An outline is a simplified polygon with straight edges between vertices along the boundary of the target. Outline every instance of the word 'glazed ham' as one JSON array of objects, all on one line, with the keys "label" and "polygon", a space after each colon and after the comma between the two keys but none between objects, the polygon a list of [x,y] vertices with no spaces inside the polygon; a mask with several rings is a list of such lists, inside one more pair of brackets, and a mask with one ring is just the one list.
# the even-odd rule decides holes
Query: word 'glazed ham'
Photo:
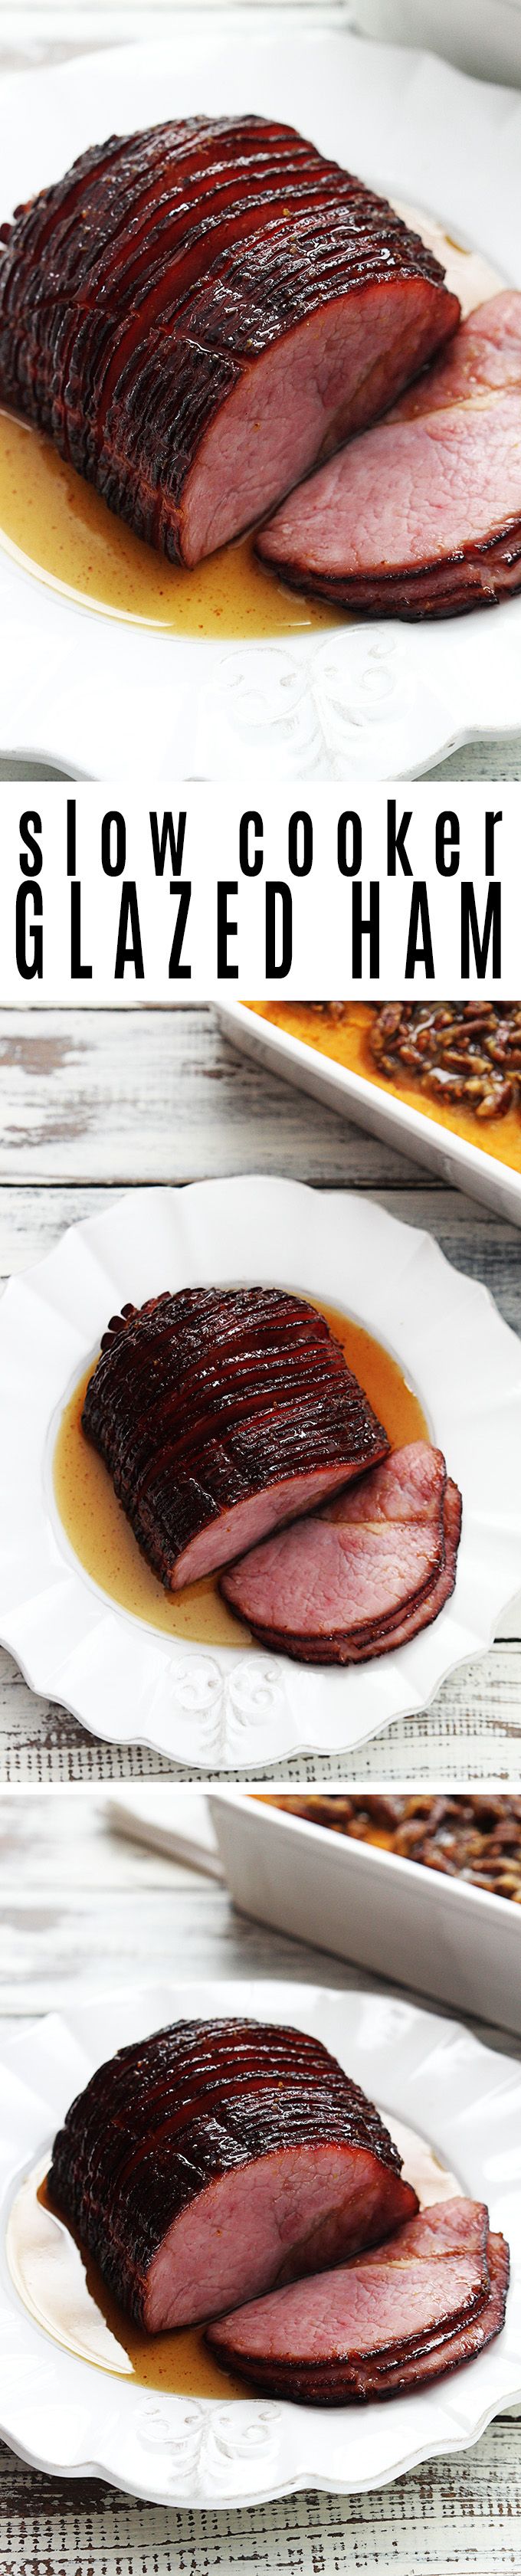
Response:
[{"label": "word 'glazed ham'", "polygon": [[389,1444],[323,1315],[309,1302],[277,1289],[252,1287],[235,1291],[204,1288],[162,1294],[138,1310],[129,1305],[110,1324],[85,1396],[82,1427],[106,1460],[115,1488],[143,1552],[166,1588],[172,1591],[225,1563],[278,1524],[307,1509],[385,1454]]},{"label": "word 'glazed ham'", "polygon": [[381,413],[457,326],[459,306],[436,259],[386,202],[287,127],[258,116],[192,117],[95,146],[3,228],[0,268],[0,400],[50,433],[60,451],[134,530],[174,561],[192,565],[260,518],[323,457]]},{"label": "word 'glazed ham'", "polygon": [[96,2073],[71,2108],[55,2142],[49,2180],[50,2199],[72,2221],[123,2308],[151,2333],[199,2321],[282,2282],[336,2264],[359,2248],[383,2239],[418,2207],[416,2193],[401,2177],[401,2159],[376,2110],[317,2039],[292,2028],[233,2019],[181,2022],[119,2052]]},{"label": "word 'glazed ham'", "polygon": [[325,1517],[312,1514],[302,1523],[264,1542],[222,1577],[221,1588],[231,1607],[249,1624],[257,1638],[299,1660],[324,1664],[361,1662],[402,1645],[435,1619],[453,1591],[461,1523],[461,1500],[457,1487],[448,1479],[443,1454],[423,1441],[400,1448],[348,1492],[340,1494]]},{"label": "word 'glazed ham'", "polygon": [[508,2249],[502,2237],[490,2235],[486,2206],[458,2198],[433,2205],[403,2225],[389,2243],[350,2262],[348,2266],[276,2292],[212,2324],[207,2337],[221,2360],[269,2393],[299,2402],[325,2406],[393,2396],[462,2365],[493,2339],[503,2325],[509,2268]]},{"label": "word 'glazed ham'", "polygon": [[521,586],[521,293],[506,290],[471,313],[449,348],[388,413],[385,420],[358,439],[293,495],[258,537],[258,552],[290,585],[366,615],[417,618],[454,615],[475,607],[492,605]]}]

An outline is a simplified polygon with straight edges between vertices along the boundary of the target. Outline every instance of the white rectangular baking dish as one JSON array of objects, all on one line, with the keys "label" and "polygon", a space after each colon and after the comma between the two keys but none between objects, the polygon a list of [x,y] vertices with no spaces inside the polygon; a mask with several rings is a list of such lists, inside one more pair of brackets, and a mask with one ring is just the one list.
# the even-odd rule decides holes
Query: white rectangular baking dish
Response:
[{"label": "white rectangular baking dish", "polygon": [[382,1850],[234,1792],[211,1794],[210,1807],[222,1863],[233,1900],[243,1913],[297,1938],[514,2032],[521,2035],[521,1909],[505,1900]]},{"label": "white rectangular baking dish", "polygon": [[393,1148],[435,1173],[451,1186],[456,1186],[493,1208],[495,1212],[521,1227],[521,1175],[476,1146],[457,1136],[375,1084],[350,1071],[250,1010],[245,1003],[228,1001],[217,1006],[217,1017],[224,1034],[245,1053],[257,1059],[269,1074],[279,1073],[283,1078],[316,1097]]}]

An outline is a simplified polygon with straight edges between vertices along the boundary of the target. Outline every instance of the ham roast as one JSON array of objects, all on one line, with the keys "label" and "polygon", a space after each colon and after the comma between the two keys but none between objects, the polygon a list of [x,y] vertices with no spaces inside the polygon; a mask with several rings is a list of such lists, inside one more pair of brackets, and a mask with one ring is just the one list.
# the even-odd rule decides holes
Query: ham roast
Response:
[{"label": "ham roast", "polygon": [[322,1664],[359,1662],[400,1647],[438,1616],[454,1587],[461,1522],[461,1496],[447,1474],[443,1454],[426,1442],[415,1442],[393,1452],[386,1461],[337,1498],[324,1515],[315,1514],[260,1544],[221,1577],[223,1596],[261,1642],[302,1661]]},{"label": "ham roast", "polygon": [[291,585],[365,615],[417,618],[454,615],[478,606],[493,605],[521,586],[521,293],[507,289],[471,313],[444,354],[365,437],[358,437],[285,503],[258,538],[258,553]]},{"label": "ham roast", "polygon": [[175,562],[192,565],[255,522],[340,442],[381,413],[456,328],[460,308],[435,257],[384,200],[305,141],[291,128],[257,116],[196,117],[94,145],[66,174],[0,228],[0,401],[49,432],[59,450],[135,531]]},{"label": "ham roast", "polygon": [[272,1288],[196,1288],[161,1295],[137,1310],[129,1304],[110,1322],[85,1398],[81,1425],[107,1463],[117,1493],[145,1556],[167,1589],[173,1591],[220,1566],[281,1522],[305,1511],[385,1454],[389,1444],[323,1315],[308,1301]]},{"label": "ham roast", "polygon": [[470,2359],[500,2331],[504,2318],[509,2266],[508,2249],[502,2237],[491,2236],[486,2206],[458,2198],[433,2205],[403,2225],[388,2244],[351,2261],[346,2267],[274,2292],[209,2326],[208,2339],[220,2360],[272,2395],[303,2403],[330,2405],[388,2397],[423,2384]]},{"label": "ham roast", "polygon": [[124,2310],[151,2333],[211,2317],[284,2281],[340,2263],[347,2255],[387,2236],[418,2206],[416,2193],[401,2176],[401,2158],[375,2108],[318,2040],[298,2030],[243,2019],[180,2022],[124,2049],[98,2069],[71,2109],[54,2145],[48,2188],[51,2202],[72,2222]]}]

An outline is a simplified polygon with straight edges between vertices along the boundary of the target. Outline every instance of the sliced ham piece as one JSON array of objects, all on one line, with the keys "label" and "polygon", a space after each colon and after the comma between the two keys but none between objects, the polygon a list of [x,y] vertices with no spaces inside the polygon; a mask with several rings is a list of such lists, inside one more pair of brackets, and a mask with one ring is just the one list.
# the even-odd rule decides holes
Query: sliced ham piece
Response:
[{"label": "sliced ham piece", "polygon": [[254,1287],[237,1290],[198,1288],[159,1296],[137,1310],[128,1304],[111,1322],[85,1396],[81,1426],[103,1457],[140,1547],[167,1590],[173,1591],[220,1566],[262,1538],[265,1532],[303,1512],[387,1453],[388,1439],[323,1316],[312,1303],[277,1289]]},{"label": "sliced ham piece", "polygon": [[214,2323],[207,2338],[222,2361],[270,2393],[300,2402],[329,2405],[391,2395],[468,2359],[498,2332],[503,2320],[508,2274],[508,2252],[501,2238],[490,2239],[486,2206],[463,2199],[435,2204],[404,2225],[388,2244],[329,2274],[282,2289]]},{"label": "sliced ham piece", "polygon": [[48,2186],[50,2199],[71,2220],[123,2308],[151,2333],[208,2318],[283,2281],[341,2262],[347,2254],[388,2236],[418,2206],[416,2193],[402,2177],[401,2158],[376,2110],[318,2040],[298,2030],[244,2019],[180,2022],[120,2052],[98,2070],[72,2106],[55,2141]]},{"label": "sliced ham piece", "polygon": [[171,122],[94,147],[0,231],[0,400],[50,433],[60,451],[132,528],[175,562],[192,565],[254,522],[343,438],[377,416],[457,326],[460,308],[435,257],[386,202],[285,125],[249,114]]},{"label": "sliced ham piece", "polygon": [[262,1642],[305,1662],[346,1663],[363,1661],[404,1644],[437,1616],[454,1587],[461,1519],[461,1499],[457,1488],[447,1478],[444,1455],[424,1441],[394,1451],[389,1459],[336,1499],[327,1516],[311,1514],[306,1520],[258,1546],[221,1578],[222,1594]]},{"label": "sliced ham piece", "polygon": [[[454,1591],[462,1518],[462,1502],[459,1488],[447,1477],[443,1505],[444,1558],[439,1572],[421,1607],[421,1615],[417,1604],[386,1632],[386,1651],[395,1651],[408,1642],[424,1627],[433,1623]],[[376,1645],[367,1640],[352,1656],[353,1662],[366,1660],[377,1650]]]},{"label": "sliced ham piece", "polygon": [[258,553],[291,585],[363,614],[415,618],[454,615],[477,606],[493,605],[521,585],[521,293],[508,289],[470,314],[445,352],[388,413],[378,427],[355,439],[286,501],[258,538]]}]

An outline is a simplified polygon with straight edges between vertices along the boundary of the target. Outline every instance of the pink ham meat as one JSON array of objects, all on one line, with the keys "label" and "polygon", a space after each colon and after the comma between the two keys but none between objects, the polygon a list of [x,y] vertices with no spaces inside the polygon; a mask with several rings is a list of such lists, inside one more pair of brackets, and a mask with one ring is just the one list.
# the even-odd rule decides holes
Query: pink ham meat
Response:
[{"label": "pink ham meat", "polygon": [[442,356],[396,404],[379,427],[356,439],[287,501],[258,537],[258,553],[291,585],[367,615],[416,618],[454,615],[478,606],[493,605],[521,586],[521,293],[506,290],[471,314]]},{"label": "pink ham meat", "polygon": [[172,1591],[226,1563],[278,1524],[304,1512],[387,1453],[388,1442],[323,1315],[309,1302],[277,1289],[252,1287],[239,1290],[189,1289],[155,1298],[138,1310],[128,1304],[111,1322],[85,1396],[81,1427],[102,1455],[140,1547],[166,1588]]},{"label": "pink ham meat", "polygon": [[508,2280],[508,2250],[502,2238],[490,2237],[487,2207],[464,2199],[438,2203],[405,2224],[389,2243],[335,2271],[281,2290],[220,2319],[208,2329],[208,2339],[221,2361],[270,2393],[302,2403],[333,2405],[395,2395],[459,2365],[481,2349],[502,2326]]},{"label": "pink ham meat", "polygon": [[286,126],[260,116],[192,117],[96,145],[0,231],[0,400],[49,432],[60,451],[130,526],[173,561],[192,565],[260,518],[324,456],[382,412],[456,327],[460,308],[436,259],[386,202]]},{"label": "pink ham meat", "polygon": [[509,2249],[502,2235],[490,2232],[487,2242],[487,2263],[489,2278],[489,2290],[483,2307],[468,2323],[411,2359],[392,2364],[385,2370],[374,2372],[367,2395],[373,2398],[388,2398],[426,2384],[433,2379],[441,2377],[476,2357],[501,2331],[504,2323],[509,2277]]},{"label": "pink ham meat", "polygon": [[403,1645],[437,1616],[453,1589],[461,1522],[461,1497],[447,1474],[443,1454],[424,1441],[396,1450],[383,1465],[362,1478],[355,1488],[339,1496],[325,1516],[311,1514],[304,1522],[262,1544],[223,1576],[221,1587],[228,1602],[263,1643],[309,1663],[360,1662]]},{"label": "pink ham meat", "polygon": [[402,2177],[401,2158],[375,2108],[318,2040],[298,2030],[248,2019],[179,2022],[124,2050],[100,2067],[71,2108],[54,2145],[48,2188],[51,2200],[72,2222],[122,2307],[151,2333],[200,2321],[284,2281],[334,2265],[359,2248],[383,2239],[417,2208],[417,2195]]}]

